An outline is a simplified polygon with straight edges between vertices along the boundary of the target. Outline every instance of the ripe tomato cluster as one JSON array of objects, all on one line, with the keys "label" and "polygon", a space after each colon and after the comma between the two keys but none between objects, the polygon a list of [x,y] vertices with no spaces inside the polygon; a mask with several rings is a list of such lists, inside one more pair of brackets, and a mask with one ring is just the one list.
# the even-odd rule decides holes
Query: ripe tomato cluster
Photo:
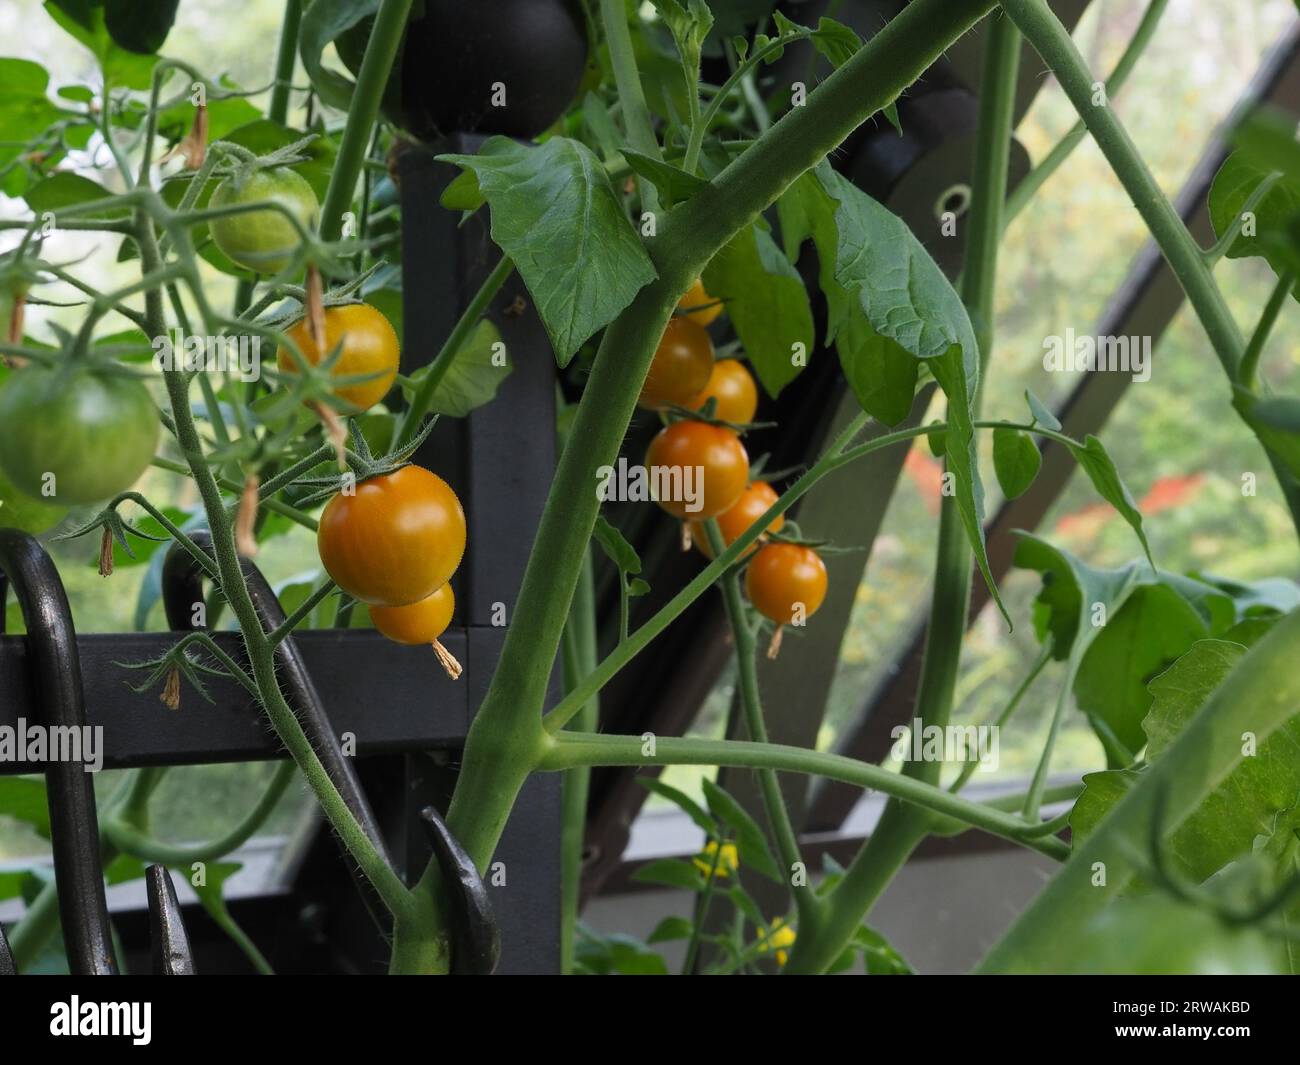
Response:
[{"label": "ripe tomato cluster", "polygon": [[[683,542],[696,544],[706,557],[713,558],[703,522],[714,517],[725,545],[729,546],[758,522],[779,497],[768,482],[751,479],[749,458],[737,429],[753,422],[759,399],[751,372],[737,359],[715,360],[712,342],[705,328],[723,309],[697,280],[683,297],[656,350],[638,403],[654,411],[672,407],[711,412],[707,419],[685,417],[669,423],[653,438],[646,452],[645,467],[672,470],[668,484],[687,485],[689,471],[700,470],[700,481],[690,499],[664,496],[656,500],[663,509],[685,523]],[[816,549],[802,543],[769,539],[785,527],[784,515],[777,515],[747,552],[746,593],[755,610],[777,625],[768,653],[773,658],[779,650],[783,625],[803,625],[823,604],[828,588],[827,569]]]},{"label": "ripe tomato cluster", "polygon": [[399,643],[432,645],[450,676],[459,676],[460,666],[437,640],[450,624],[455,600],[448,582],[460,564],[466,545],[466,520],[460,501],[447,483],[426,468],[412,465],[361,481],[352,492],[340,491],[325,506],[318,527],[318,549],[324,569],[342,590],[370,607],[372,621],[381,633]]}]

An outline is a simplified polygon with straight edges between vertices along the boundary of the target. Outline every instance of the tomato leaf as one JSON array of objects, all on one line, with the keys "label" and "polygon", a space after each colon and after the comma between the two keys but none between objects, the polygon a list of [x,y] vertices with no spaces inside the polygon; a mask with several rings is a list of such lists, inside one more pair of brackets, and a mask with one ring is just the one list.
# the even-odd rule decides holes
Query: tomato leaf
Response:
[{"label": "tomato leaf", "polygon": [[1050,430],[1059,432],[1063,426],[1052,411],[1030,390],[1025,389],[1025,398],[1034,422],[1038,425]]},{"label": "tomato leaf", "polygon": [[993,457],[996,474],[1003,491],[1008,499],[1014,499],[1024,494],[1033,483],[1041,466],[1041,453],[1027,432],[999,426],[993,433]]},{"label": "tomato leaf", "polygon": [[[1226,253],[1228,258],[1264,257],[1277,273],[1286,267],[1278,261],[1271,251],[1272,240],[1285,239],[1287,226],[1300,212],[1300,177],[1282,176],[1253,209],[1253,223],[1235,238]],[[1260,162],[1250,153],[1238,150],[1227,158],[1214,178],[1208,201],[1210,218],[1216,235],[1221,238],[1238,223],[1242,210],[1261,183],[1273,172],[1273,168]]]},{"label": "tomato leaf", "polygon": [[667,206],[682,203],[709,184],[706,180],[671,164],[624,147],[622,154],[634,173],[652,182],[660,192]]},{"label": "tomato leaf", "polygon": [[630,877],[635,882],[653,884],[695,892],[701,891],[704,886],[704,877],[692,863],[684,860],[664,858],[651,861],[637,869]]},{"label": "tomato leaf", "polygon": [[621,573],[635,575],[641,573],[642,563],[636,551],[617,528],[602,516],[598,515],[593,533],[607,556],[611,560]]},{"label": "tomato leaf", "polygon": [[916,972],[901,954],[878,932],[865,925],[861,925],[855,933],[852,942],[854,947],[861,951],[867,973],[871,975],[910,975]]},{"label": "tomato leaf", "polygon": [[1261,398],[1242,386],[1235,384],[1233,405],[1254,432],[1262,444],[1281,461],[1294,477],[1300,478],[1300,431],[1289,428],[1295,418],[1295,411],[1288,397],[1273,397]]},{"label": "tomato leaf", "polygon": [[1035,625],[1041,640],[1051,636],[1053,658],[1072,661],[1073,689],[1078,705],[1103,743],[1112,767],[1129,764],[1147,740],[1142,725],[1152,702],[1146,685],[1199,640],[1225,632],[1248,608],[1235,603],[1228,593],[1207,581],[1154,570],[1143,560],[1134,560],[1117,569],[1092,568],[1069,552],[1023,533],[1014,557],[1016,567],[1037,570],[1044,580],[1035,602]]},{"label": "tomato leaf", "polygon": [[[462,417],[493,399],[501,383],[513,370],[507,351],[494,324],[489,319],[481,319],[453,356],[451,365],[435,389],[430,404],[430,411],[454,417]],[[403,391],[410,397],[430,370],[426,365],[402,382]]]},{"label": "tomato leaf", "polygon": [[1143,527],[1142,516],[1102,442],[1090,434],[1082,445],[1072,444],[1070,449],[1076,460],[1086,473],[1100,495],[1113,507],[1135,532],[1148,560],[1154,569],[1154,562]]},{"label": "tomato leaf", "polygon": [[153,69],[158,56],[137,54],[118,46],[110,35],[106,24],[103,0],[46,0],[44,8],[61,28],[91,51],[99,63],[106,85],[141,90],[149,88]]},{"label": "tomato leaf", "polygon": [[715,298],[724,301],[731,322],[766,392],[774,398],[804,367],[814,339],[814,327],[807,291],[800,276],[767,232],[758,223],[745,228],[720,251],[703,271],[705,289]]},{"label": "tomato leaf", "polygon": [[104,0],[105,22],[107,31],[115,44],[130,52],[143,55],[152,55],[161,48],[173,25],[180,0]]},{"label": "tomato leaf", "polygon": [[299,32],[299,52],[305,69],[318,95],[326,104],[345,111],[350,105],[354,84],[350,79],[323,66],[323,54],[327,46],[346,31],[377,12],[379,0],[313,0],[302,16]]},{"label": "tomato leaf", "polygon": [[694,927],[690,921],[680,916],[673,915],[663,919],[650,934],[647,940],[649,944],[689,939],[693,933]]},{"label": "tomato leaf", "polygon": [[552,343],[559,366],[566,366],[581,344],[617,316],[657,274],[599,160],[583,143],[559,136],[532,147],[498,136],[487,139],[477,155],[444,155],[439,158],[473,171],[491,209],[491,237],[513,260],[531,295]]},{"label": "tomato leaf", "polygon": [[[47,211],[56,213],[63,208],[110,197],[111,193],[97,182],[69,171],[61,171],[28,188],[23,197],[33,212],[39,215]],[[129,213],[128,209],[120,207],[103,211],[102,218],[124,217]]]},{"label": "tomato leaf", "polygon": [[0,810],[6,816],[26,823],[40,836],[46,839],[50,838],[50,824],[45,783],[43,779],[32,777],[0,777]]},{"label": "tomato leaf", "polygon": [[690,817],[692,821],[710,837],[716,836],[718,827],[712,816],[695,801],[679,789],[668,784],[656,777],[637,776],[636,781],[650,791],[670,801]]},{"label": "tomato leaf", "polygon": [[[1300,743],[1300,718],[1299,714],[1263,739],[1249,757],[1242,757],[1171,834],[1168,850],[1177,870],[1199,883],[1237,859],[1259,850],[1259,841],[1294,833],[1297,826],[1296,800],[1300,792],[1300,765],[1291,754]],[[1249,650],[1236,642],[1212,639],[1196,641],[1174,664],[1150,682],[1151,708],[1142,724],[1148,740],[1147,763],[1160,759]],[[1121,798],[1141,781],[1145,769],[1086,774],[1085,787],[1070,817],[1071,829],[1076,839],[1087,838]]]},{"label": "tomato leaf", "polygon": [[0,140],[13,143],[0,148],[0,159],[9,159],[20,153],[25,142],[39,135],[65,115],[46,95],[49,75],[40,64],[27,60],[3,57],[0,61],[0,92],[3,96],[5,106],[0,111]]},{"label": "tomato leaf", "polygon": [[748,812],[729,794],[713,782],[705,778],[701,782],[709,808],[716,818],[734,832],[740,863],[743,868],[750,868],[778,883],[786,883],[787,879],[782,874],[763,830]]},{"label": "tomato leaf", "polygon": [[895,342],[877,335],[862,316],[853,314],[841,329],[836,345],[845,377],[864,411],[888,426],[896,426],[909,415],[914,400],[920,362]]},{"label": "tomato leaf", "polygon": [[811,41],[816,51],[823,56],[837,69],[853,57],[862,46],[862,40],[853,29],[831,18],[823,16],[812,36]]},{"label": "tomato leaf", "polygon": [[[905,223],[823,162],[793,185],[778,205],[788,256],[807,238],[813,238],[821,263],[820,285],[828,302],[828,343],[842,333],[851,316],[861,318],[874,334],[919,360],[925,360],[948,400],[946,458],[958,511],[978,566],[1000,610],[1011,624],[988,562],[983,533],[984,510],[972,409],[979,378],[979,353],[970,320],[957,293]],[[853,327],[845,335],[840,361],[852,363],[864,333]],[[901,387],[897,379],[889,389],[888,413],[892,415],[901,405]],[[861,400],[864,372],[856,368],[849,375]],[[880,397],[868,388],[865,393],[875,409],[881,409]]]},{"label": "tomato leaf", "polygon": [[1118,609],[1106,621],[1083,656],[1073,688],[1078,706],[1098,731],[1116,737],[1130,753],[1139,751],[1147,740],[1142,726],[1153,701],[1147,683],[1183,655],[1196,641],[1210,635],[1205,619],[1168,583],[1135,586]]}]

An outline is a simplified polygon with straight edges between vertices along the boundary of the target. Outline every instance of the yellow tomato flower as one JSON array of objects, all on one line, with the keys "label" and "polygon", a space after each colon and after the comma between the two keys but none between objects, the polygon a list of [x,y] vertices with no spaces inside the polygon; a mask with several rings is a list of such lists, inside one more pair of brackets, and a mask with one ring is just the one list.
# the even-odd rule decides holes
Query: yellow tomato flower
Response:
[{"label": "yellow tomato flower", "polygon": [[709,841],[702,852],[693,859],[694,864],[706,877],[712,872],[719,879],[727,877],[738,869],[738,850],[734,843],[723,843],[720,856],[716,860],[716,871],[714,867],[719,844],[715,841]]},{"label": "yellow tomato flower", "polygon": [[759,949],[762,954],[774,951],[777,964],[784,967],[788,959],[788,950],[794,943],[796,939],[796,933],[794,928],[787,924],[784,918],[778,917],[773,922],[770,929],[760,929],[760,938]]}]

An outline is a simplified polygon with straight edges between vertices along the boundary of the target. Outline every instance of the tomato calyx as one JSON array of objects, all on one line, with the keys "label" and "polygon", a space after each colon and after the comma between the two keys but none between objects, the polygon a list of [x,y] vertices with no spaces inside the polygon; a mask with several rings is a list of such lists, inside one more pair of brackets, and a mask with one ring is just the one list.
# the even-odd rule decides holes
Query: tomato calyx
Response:
[{"label": "tomato calyx", "polygon": [[288,144],[283,145],[264,155],[259,155],[240,145],[230,141],[220,140],[210,146],[223,157],[213,168],[213,177],[225,177],[233,179],[236,187],[241,187],[258,170],[288,167],[309,161],[310,157],[306,149],[317,138],[317,134],[310,134]]},{"label": "tomato calyx", "polygon": [[[433,430],[438,416],[434,415],[427,418],[413,440],[377,457],[372,452],[368,442],[353,418],[348,420],[348,434],[356,449],[344,448],[344,454],[348,469],[354,477],[357,484],[393,473],[411,464],[411,459]],[[306,507],[332,497],[340,490],[340,476],[304,477],[294,483],[299,486],[312,490],[298,499],[296,505]]]},{"label": "tomato calyx", "polygon": [[832,541],[806,536],[795,521],[789,519],[781,529],[768,534],[769,540],[774,543],[785,543],[814,550],[820,555],[840,555],[865,550],[861,547],[836,545]]},{"label": "tomato calyx", "polygon": [[740,435],[749,431],[776,427],[778,423],[770,422],[737,423],[724,420],[716,417],[717,400],[711,396],[700,409],[693,409],[673,404],[667,405],[660,409],[664,424],[672,424],[677,421],[690,420],[732,430]]},{"label": "tomato calyx", "polygon": [[157,536],[145,531],[122,517],[116,508],[126,501],[136,501],[137,493],[125,492],[108,502],[103,509],[88,521],[71,529],[50,537],[52,541],[72,540],[88,534],[97,529],[102,531],[99,561],[99,574],[105,578],[113,573],[112,548],[115,542],[132,560],[136,557],[127,538],[127,533],[144,540],[156,542],[166,542],[170,540],[170,535]]},{"label": "tomato calyx", "polygon": [[206,211],[209,232],[218,249],[235,265],[252,274],[282,283],[300,276],[305,267],[314,265],[330,276],[346,276],[351,270],[348,261],[362,246],[350,237],[333,243],[320,240],[316,232],[320,206],[316,193],[294,166],[311,159],[305,149],[316,137],[312,134],[260,156],[230,141],[215,141],[208,150],[217,160],[211,174],[220,180],[208,200]]}]

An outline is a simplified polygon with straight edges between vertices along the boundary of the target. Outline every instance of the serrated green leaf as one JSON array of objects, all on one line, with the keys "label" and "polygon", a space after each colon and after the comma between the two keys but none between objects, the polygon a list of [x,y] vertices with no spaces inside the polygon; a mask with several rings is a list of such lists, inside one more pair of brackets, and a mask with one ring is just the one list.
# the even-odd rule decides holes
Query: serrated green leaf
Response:
[{"label": "serrated green leaf", "polygon": [[464,170],[449,183],[440,196],[441,205],[450,210],[475,211],[486,202],[479,186],[476,174],[471,170]]},{"label": "serrated green leaf", "polygon": [[658,275],[632,227],[600,161],[585,145],[563,136],[530,147],[500,136],[487,139],[477,155],[446,155],[438,158],[474,171],[491,210],[491,238],[513,259],[547,330],[559,364],[565,367],[581,344],[625,309],[642,287]]},{"label": "serrated green leaf", "polygon": [[814,48],[830,62],[833,67],[837,69],[853,57],[862,46],[863,42],[856,32],[849,27],[831,18],[823,16],[811,38]]}]

